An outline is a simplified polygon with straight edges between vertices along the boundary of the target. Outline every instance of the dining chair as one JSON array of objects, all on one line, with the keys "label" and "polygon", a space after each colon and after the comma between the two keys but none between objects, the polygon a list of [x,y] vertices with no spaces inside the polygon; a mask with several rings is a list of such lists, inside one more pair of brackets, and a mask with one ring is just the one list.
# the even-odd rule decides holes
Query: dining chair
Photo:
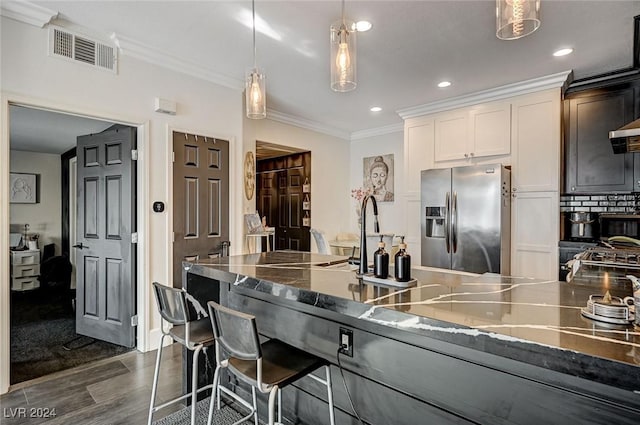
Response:
[{"label": "dining chair", "polygon": [[323,232],[313,228],[310,228],[310,232],[313,236],[318,250],[318,253],[323,254],[327,254],[327,255],[331,254],[331,250],[328,242]]}]

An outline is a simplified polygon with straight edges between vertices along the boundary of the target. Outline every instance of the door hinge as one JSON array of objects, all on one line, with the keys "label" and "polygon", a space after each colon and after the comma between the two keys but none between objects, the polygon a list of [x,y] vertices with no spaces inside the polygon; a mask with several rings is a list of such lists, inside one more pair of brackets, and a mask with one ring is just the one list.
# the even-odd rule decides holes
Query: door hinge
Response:
[{"label": "door hinge", "polygon": [[175,162],[175,152],[172,152],[172,162]]},{"label": "door hinge", "polygon": [[131,317],[131,326],[136,327],[134,326],[138,326],[138,317],[139,316],[135,315]]},{"label": "door hinge", "polygon": [[131,151],[131,156],[132,160],[136,161],[137,159],[138,161],[138,150],[135,149]]},{"label": "door hinge", "polygon": [[175,242],[175,232],[172,232],[172,242]]},{"label": "door hinge", "polygon": [[135,232],[131,234],[131,243],[134,244],[138,243],[138,234],[139,233]]}]

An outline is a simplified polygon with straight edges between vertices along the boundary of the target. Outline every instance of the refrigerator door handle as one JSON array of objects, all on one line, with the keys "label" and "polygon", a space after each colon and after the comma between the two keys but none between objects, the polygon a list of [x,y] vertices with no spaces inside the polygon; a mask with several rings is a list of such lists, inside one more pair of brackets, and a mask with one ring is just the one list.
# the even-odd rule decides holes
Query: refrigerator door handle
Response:
[{"label": "refrigerator door handle", "polygon": [[451,231],[452,235],[451,236],[453,249],[453,253],[457,253],[457,248],[458,236],[457,238],[458,228],[457,224],[458,220],[457,195],[457,192],[454,191],[453,195],[452,206],[451,220],[452,224],[451,227]]},{"label": "refrigerator door handle", "polygon": [[446,192],[445,205],[445,221],[444,226],[445,240],[445,244],[447,253],[450,253],[450,209],[451,211],[450,205],[451,201],[450,196],[450,192]]}]

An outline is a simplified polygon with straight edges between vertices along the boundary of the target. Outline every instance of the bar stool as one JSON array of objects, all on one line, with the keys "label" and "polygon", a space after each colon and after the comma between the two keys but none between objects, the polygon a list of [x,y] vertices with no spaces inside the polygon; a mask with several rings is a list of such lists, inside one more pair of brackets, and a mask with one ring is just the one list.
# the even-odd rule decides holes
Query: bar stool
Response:
[{"label": "bar stool", "polygon": [[[148,419],[148,425],[152,424],[153,413],[171,404],[191,396],[191,424],[195,425],[195,414],[197,398],[197,393],[213,387],[213,383],[198,389],[198,360],[200,352],[206,347],[214,345],[214,337],[211,326],[211,321],[205,317],[201,319],[193,318],[187,306],[187,298],[193,300],[184,289],[177,289],[153,282],[154,292],[159,312],[162,318],[161,325],[162,334],[157,354],[150,405]],[[192,375],[192,391],[160,405],[154,407],[157,389],[164,337],[170,337],[175,341],[193,352]],[[167,332],[164,326],[164,320],[173,325]],[[204,309],[198,305],[204,314],[206,316]]]},{"label": "bar stool", "polygon": [[[208,307],[215,339],[216,365],[214,381],[218,410],[220,406],[220,393],[223,392],[251,410],[250,414],[233,425],[236,425],[254,416],[255,425],[258,425],[256,390],[269,395],[268,425],[274,425],[274,410],[276,395],[278,399],[278,423],[282,423],[281,389],[302,377],[309,376],[327,387],[330,423],[335,425],[334,410],[329,362],[276,339],[272,339],[260,345],[255,317],[220,305],[209,300]],[[219,383],[221,369],[225,369],[252,387],[253,405]],[[321,367],[325,367],[326,379],[322,379],[310,373]],[[212,394],[207,425],[211,424],[215,400]],[[221,347],[230,355],[223,359]]]}]

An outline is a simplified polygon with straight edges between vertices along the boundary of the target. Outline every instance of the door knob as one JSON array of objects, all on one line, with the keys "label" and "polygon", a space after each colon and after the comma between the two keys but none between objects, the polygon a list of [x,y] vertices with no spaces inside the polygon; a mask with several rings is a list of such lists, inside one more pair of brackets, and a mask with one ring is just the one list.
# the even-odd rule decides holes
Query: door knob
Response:
[{"label": "door knob", "polygon": [[88,249],[89,247],[85,245],[84,246],[82,242],[78,243],[72,246],[73,248],[84,249]]}]

